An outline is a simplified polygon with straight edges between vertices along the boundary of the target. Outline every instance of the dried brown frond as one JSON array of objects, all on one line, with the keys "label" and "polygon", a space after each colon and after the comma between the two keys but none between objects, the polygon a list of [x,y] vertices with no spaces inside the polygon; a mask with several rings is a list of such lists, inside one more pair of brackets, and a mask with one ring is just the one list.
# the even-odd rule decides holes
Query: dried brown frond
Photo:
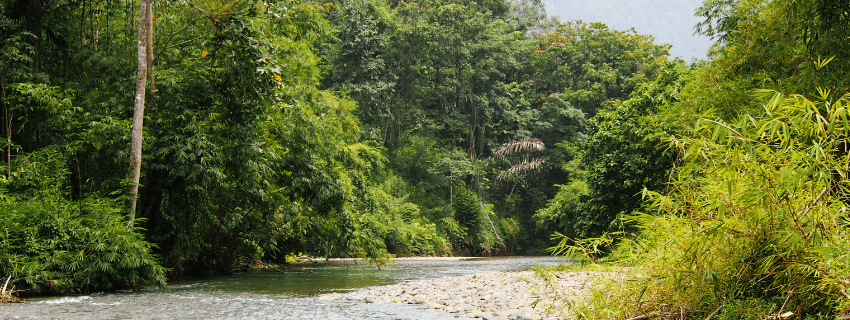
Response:
[{"label": "dried brown frond", "polygon": [[837,319],[838,320],[850,320],[850,308],[847,308],[840,313]]},{"label": "dried brown frond", "polygon": [[6,279],[4,284],[0,290],[0,303],[10,303],[21,302],[15,294],[16,292],[14,288],[7,290],[8,285],[11,278],[11,274]]},{"label": "dried brown frond", "polygon": [[1,293],[0,294],[0,304],[11,303],[18,303],[22,301],[16,296],[16,292],[13,288],[12,290],[7,290]]},{"label": "dried brown frond", "polygon": [[21,301],[20,299],[13,295],[11,295],[11,292],[4,295],[0,295],[0,304],[11,303],[20,303]]},{"label": "dried brown frond", "polygon": [[538,139],[534,138],[527,138],[519,140],[513,140],[503,144],[502,147],[494,152],[497,155],[506,155],[524,151],[528,150],[541,151],[545,148],[543,142]]}]

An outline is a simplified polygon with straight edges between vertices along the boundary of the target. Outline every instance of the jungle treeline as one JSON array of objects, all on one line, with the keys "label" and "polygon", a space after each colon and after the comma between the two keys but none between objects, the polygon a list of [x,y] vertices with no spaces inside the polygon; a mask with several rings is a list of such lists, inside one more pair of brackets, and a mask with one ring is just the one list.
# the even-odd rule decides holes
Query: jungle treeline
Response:
[{"label": "jungle treeline", "polygon": [[548,18],[541,0],[345,0],[324,2],[305,0],[0,0],[0,147],[0,275],[17,289],[33,293],[67,293],[158,285],[175,276],[226,273],[260,265],[286,263],[295,255],[366,258],[378,263],[392,256],[557,253],[588,261],[606,260],[635,267],[645,276],[617,295],[593,298],[582,315],[589,318],[624,318],[646,315],[744,319],[785,312],[814,317],[833,317],[850,304],[846,200],[848,153],[847,73],[849,65],[850,5],[842,1],[707,0],[694,13],[704,20],[694,30],[715,40],[707,61],[686,62],[669,56],[669,46],[632,30],[612,30],[604,24]]}]

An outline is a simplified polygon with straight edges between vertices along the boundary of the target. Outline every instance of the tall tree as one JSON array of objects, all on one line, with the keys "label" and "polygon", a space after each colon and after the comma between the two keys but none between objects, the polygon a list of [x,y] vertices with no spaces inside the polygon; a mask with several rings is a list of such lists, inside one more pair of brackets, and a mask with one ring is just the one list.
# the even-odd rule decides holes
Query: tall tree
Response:
[{"label": "tall tree", "polygon": [[656,115],[659,109],[665,109],[679,101],[678,92],[685,84],[684,61],[675,61],[662,63],[656,80],[643,84],[631,93],[631,98],[608,109],[604,109],[588,122],[590,134],[586,141],[568,147],[569,151],[577,156],[574,166],[565,166],[573,181],[568,185],[561,186],[561,191],[549,203],[547,207],[538,211],[535,218],[541,227],[554,228],[570,237],[594,237],[606,232],[623,228],[621,218],[644,206],[640,192],[645,188],[650,191],[664,193],[668,175],[674,164],[676,154],[667,149],[659,138],[666,132],[673,132],[673,127],[667,119]]},{"label": "tall tree", "polygon": [[142,142],[142,135],[144,116],[144,110],[146,91],[147,76],[152,57],[152,4],[153,0],[141,0],[140,5],[137,50],[137,56],[138,66],[137,71],[136,90],[133,121],[130,157],[131,170],[129,178],[128,195],[128,220],[131,225],[135,219],[135,215],[141,170]]}]

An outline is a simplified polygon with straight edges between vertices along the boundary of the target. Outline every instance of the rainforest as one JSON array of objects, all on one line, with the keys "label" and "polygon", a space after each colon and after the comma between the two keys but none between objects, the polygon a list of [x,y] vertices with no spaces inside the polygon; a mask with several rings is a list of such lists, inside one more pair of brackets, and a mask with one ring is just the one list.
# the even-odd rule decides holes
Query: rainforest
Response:
[{"label": "rainforest", "polygon": [[707,0],[694,12],[702,21],[694,30],[715,40],[706,60],[688,62],[669,56],[670,46],[632,30],[614,30],[602,23],[549,18],[541,0],[0,0],[0,273],[4,301],[9,287],[27,294],[66,294],[165,285],[167,278],[219,274],[291,263],[297,256],[362,258],[381,265],[393,257],[558,254],[583,263],[631,268],[640,278],[591,299],[581,316],[594,319],[683,318],[759,319],[791,310],[802,319],[832,319],[850,313],[850,147],[850,3],[837,0]]}]

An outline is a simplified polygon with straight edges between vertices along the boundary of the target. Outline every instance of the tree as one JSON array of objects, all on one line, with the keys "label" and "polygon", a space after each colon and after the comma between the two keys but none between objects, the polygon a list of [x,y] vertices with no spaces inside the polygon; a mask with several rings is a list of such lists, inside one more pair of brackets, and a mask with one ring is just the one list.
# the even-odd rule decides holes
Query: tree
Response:
[{"label": "tree", "polygon": [[581,21],[568,21],[558,26],[557,31],[539,36],[535,43],[533,69],[529,80],[533,80],[531,85],[537,96],[533,97],[538,104],[551,94],[562,93],[566,101],[590,117],[616,100],[626,100],[631,92],[641,83],[652,80],[660,62],[667,59],[669,45],[655,45],[651,36],[637,34],[634,30],[622,31],[612,30],[602,23],[585,23]]},{"label": "tree", "polygon": [[510,22],[517,30],[524,31],[531,35],[537,35],[552,32],[559,23],[557,17],[547,17],[545,7],[541,0],[512,0],[510,4],[510,8],[507,14],[511,21]]},{"label": "tree", "polygon": [[[82,41],[89,29],[95,35],[102,30],[97,16],[105,12],[88,7],[86,2],[40,0],[36,1],[0,0],[0,108],[3,114],[5,172],[0,177],[0,229],[7,230],[0,238],[0,273],[11,275],[9,286],[40,293],[60,293],[111,290],[155,284],[164,285],[166,269],[162,267],[153,251],[154,245],[144,239],[142,230],[127,223],[126,205],[111,196],[127,186],[119,182],[127,169],[124,160],[114,172],[110,166],[127,153],[129,121],[112,119],[125,118],[127,114],[114,109],[128,110],[130,94],[118,98],[112,88],[119,87],[122,93],[129,91],[132,68],[128,68],[131,54],[108,46],[97,47],[96,35],[90,42]],[[117,12],[106,9],[107,30]],[[120,144],[121,153],[109,153],[111,146]],[[98,72],[98,67],[108,65],[107,72]],[[105,56],[110,56],[112,60],[101,65]]]},{"label": "tree", "polygon": [[[699,68],[689,84],[682,89],[683,102],[692,110],[703,112],[711,110],[724,119],[730,120],[743,113],[756,113],[762,110],[749,91],[757,89],[772,89],[788,94],[803,92],[815,92],[817,87],[836,88],[837,94],[846,93],[844,77],[837,70],[847,69],[850,64],[850,48],[845,39],[850,35],[847,21],[850,17],[850,4],[842,1],[816,1],[768,2],[757,0],[733,2],[730,12],[710,19],[716,24],[717,20],[732,19],[738,22],[724,27],[723,45],[712,49],[713,61],[703,68]],[[824,61],[833,57],[832,62],[822,71],[814,61]],[[706,6],[712,5],[715,1],[707,1]]]},{"label": "tree", "polygon": [[386,60],[388,52],[392,48],[390,38],[394,31],[395,23],[388,4],[379,0],[339,0],[330,16],[336,28],[336,41],[326,53],[330,62],[328,75],[324,80],[326,86],[334,90],[346,91],[359,105],[358,115],[361,121],[363,138],[387,144],[387,125],[393,116],[391,102],[397,90],[397,79],[388,68],[389,64]]},{"label": "tree", "polygon": [[137,70],[136,89],[133,117],[133,121],[130,150],[130,160],[131,170],[129,178],[128,193],[128,220],[131,226],[135,218],[136,208],[141,171],[142,153],[142,136],[147,79],[147,74],[153,59],[152,52],[152,36],[153,38],[152,19],[153,14],[152,7],[153,0],[140,0],[137,52],[137,62],[138,66]]},{"label": "tree", "polygon": [[728,33],[732,31],[737,27],[739,16],[735,6],[742,1],[736,0],[705,0],[702,6],[695,9],[695,16],[702,17],[706,19],[694,26],[696,30],[694,34],[698,34],[710,37],[718,42],[716,44],[722,44],[726,42]]},{"label": "tree", "polygon": [[673,124],[665,139],[679,157],[664,191],[646,189],[643,212],[624,217],[627,224],[635,226],[637,233],[623,239],[612,258],[626,263],[645,278],[591,304],[587,317],[626,318],[656,314],[684,314],[690,318],[715,317],[760,319],[790,314],[800,318],[831,318],[847,314],[850,301],[844,291],[847,271],[847,256],[840,248],[848,247],[846,231],[847,132],[847,82],[846,75],[849,4],[845,1],[755,1],[705,1],[708,7],[726,3],[729,10],[709,19],[731,17],[734,23],[712,21],[714,30],[723,31],[723,44],[713,47],[713,60],[695,65],[678,95],[679,102],[658,110],[650,123],[663,120],[661,128]]},{"label": "tree", "polygon": [[595,237],[607,232],[621,231],[625,228],[621,219],[644,207],[642,192],[646,190],[663,194],[666,188],[665,184],[677,158],[676,153],[668,149],[661,139],[667,135],[675,133],[676,118],[672,121],[658,114],[660,110],[665,112],[679,102],[679,91],[686,83],[683,61],[663,63],[655,81],[644,84],[632,93],[630,99],[597,114],[590,122],[590,135],[585,142],[566,146],[576,155],[576,162],[571,166],[565,166],[573,180],[570,184],[561,187],[560,192],[549,203],[547,208],[539,210],[535,216],[539,225],[546,226],[547,222],[558,227],[567,237],[582,238]]},{"label": "tree", "polygon": [[[493,21],[491,12],[480,12],[478,7],[454,3],[429,3],[424,6],[412,3],[399,5],[395,10],[399,24],[393,37],[394,49],[387,60],[395,63],[390,67],[398,78],[393,108],[398,114],[392,124],[395,129],[396,140],[401,133],[401,118],[412,118],[407,127],[422,127],[421,133],[433,134],[451,141],[452,145],[463,144],[469,158],[474,159],[484,154],[487,147],[485,139],[490,116],[503,100],[499,98],[503,90],[503,76],[498,67],[499,57],[503,55],[505,35],[510,33],[510,25],[497,20]],[[423,128],[419,123],[434,123]]]}]

